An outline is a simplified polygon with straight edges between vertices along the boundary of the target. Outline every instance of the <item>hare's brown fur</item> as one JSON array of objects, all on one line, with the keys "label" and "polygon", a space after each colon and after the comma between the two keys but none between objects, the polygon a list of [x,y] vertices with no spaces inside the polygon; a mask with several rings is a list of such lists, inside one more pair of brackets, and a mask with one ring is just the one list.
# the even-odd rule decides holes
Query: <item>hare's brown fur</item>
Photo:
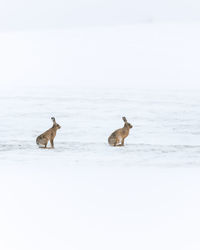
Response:
[{"label": "hare's brown fur", "polygon": [[124,146],[124,142],[125,138],[129,135],[129,131],[132,127],[133,126],[129,123],[128,123],[126,118],[124,117],[122,117],[122,118],[124,122],[124,127],[119,129],[115,131],[110,135],[108,139],[108,143],[112,146]]},{"label": "hare's brown fur", "polygon": [[37,137],[36,142],[39,145],[44,145],[44,148],[47,148],[48,141],[50,140],[51,146],[51,148],[54,148],[54,139],[56,135],[57,130],[61,128],[62,127],[58,124],[56,122],[54,117],[52,117],[53,124],[52,128],[51,128],[42,134]]}]

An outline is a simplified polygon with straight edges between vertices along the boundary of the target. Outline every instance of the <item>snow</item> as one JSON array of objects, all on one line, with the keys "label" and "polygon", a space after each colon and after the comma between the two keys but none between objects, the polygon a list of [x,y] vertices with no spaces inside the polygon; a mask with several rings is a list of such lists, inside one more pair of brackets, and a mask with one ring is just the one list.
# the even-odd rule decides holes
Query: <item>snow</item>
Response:
[{"label": "snow", "polygon": [[[1,55],[0,64],[2,69],[0,91],[0,201],[0,250],[42,250],[109,249],[196,250],[200,248],[199,230],[200,218],[200,203],[198,198],[200,189],[199,176],[200,151],[199,110],[199,91],[191,88],[198,88],[199,77],[198,70],[198,42],[199,36],[196,32],[198,24],[173,25],[169,24],[144,24],[131,27],[88,29],[81,33],[80,30],[19,33],[1,33]],[[36,137],[52,126],[51,116],[54,116],[61,127],[55,139],[55,149],[39,149],[35,142]],[[107,138],[114,130],[123,126],[122,116],[126,116],[128,121],[133,125],[124,147],[113,148],[108,145]]]},{"label": "snow", "polygon": [[18,167],[15,166],[1,169],[0,185],[1,189],[1,225],[0,229],[1,235],[1,249],[95,249],[109,248],[122,249],[175,249],[199,249],[199,201],[198,197],[199,189],[199,169],[191,168],[173,168],[169,169],[157,168],[139,168],[133,164],[132,168],[125,166],[119,166],[97,167],[91,164],[73,167],[66,161],[61,165],[51,165],[51,163],[31,166],[22,165]]}]

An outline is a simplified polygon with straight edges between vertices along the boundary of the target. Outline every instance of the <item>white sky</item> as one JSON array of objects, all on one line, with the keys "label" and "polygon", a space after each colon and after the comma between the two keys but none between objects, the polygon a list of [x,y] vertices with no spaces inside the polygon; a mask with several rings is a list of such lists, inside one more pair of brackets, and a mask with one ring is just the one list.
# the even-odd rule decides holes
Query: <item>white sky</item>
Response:
[{"label": "white sky", "polygon": [[200,41],[200,22],[193,21],[200,21],[200,0],[142,0],[138,1],[132,0],[98,0],[94,1],[88,0],[75,0],[71,1],[61,0],[36,0],[32,1],[24,0],[0,0],[0,86],[11,84],[53,84],[91,85],[122,86],[126,85],[134,87],[164,87],[193,88],[200,87],[199,63],[200,53],[199,47]]},{"label": "white sky", "polygon": [[46,28],[50,29],[52,28],[56,29],[77,26],[88,26],[123,25],[132,24],[139,21],[146,21],[150,20],[159,21],[177,21],[190,20],[192,21],[200,19],[200,0],[125,0],[121,1],[117,0],[83,0],[85,1],[77,0],[70,1],[64,0],[0,0],[0,31],[24,29],[41,29]]},{"label": "white sky", "polygon": [[199,46],[200,42],[200,23],[163,23],[159,24],[153,23],[146,23],[130,26],[111,27],[75,28],[58,31],[7,32],[0,34],[0,67],[1,71],[0,78],[0,85],[2,84],[43,85],[53,85],[92,86],[118,86],[120,87],[129,86],[133,88],[143,87],[148,88],[156,87],[177,88],[195,88],[200,86],[199,62],[200,54]]}]

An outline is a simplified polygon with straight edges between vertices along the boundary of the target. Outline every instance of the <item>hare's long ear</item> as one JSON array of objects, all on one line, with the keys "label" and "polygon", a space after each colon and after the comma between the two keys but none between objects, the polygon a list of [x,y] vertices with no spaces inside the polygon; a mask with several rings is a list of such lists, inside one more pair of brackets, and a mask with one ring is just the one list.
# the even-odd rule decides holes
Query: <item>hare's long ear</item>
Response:
[{"label": "hare's long ear", "polygon": [[126,124],[127,120],[126,117],[122,117],[123,120]]},{"label": "hare's long ear", "polygon": [[51,117],[51,119],[53,122],[53,124],[56,124],[56,121],[54,117]]}]

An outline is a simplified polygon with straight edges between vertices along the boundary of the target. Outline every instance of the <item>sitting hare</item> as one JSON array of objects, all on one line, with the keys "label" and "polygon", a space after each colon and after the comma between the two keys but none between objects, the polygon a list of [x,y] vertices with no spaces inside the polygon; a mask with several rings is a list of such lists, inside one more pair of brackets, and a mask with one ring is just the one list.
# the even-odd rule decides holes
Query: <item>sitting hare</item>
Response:
[{"label": "sitting hare", "polygon": [[[108,139],[108,143],[112,146],[124,146],[124,139],[129,135],[129,131],[132,127],[133,126],[129,123],[128,123],[126,118],[124,117],[122,117],[122,118],[124,122],[124,127],[119,129],[115,131],[110,135]],[[118,143],[122,142],[121,143],[121,144]]]},{"label": "sitting hare", "polygon": [[52,128],[51,128],[39,136],[37,137],[36,141],[37,145],[44,145],[44,148],[47,148],[48,141],[50,140],[51,146],[51,148],[54,148],[54,139],[56,135],[57,130],[61,128],[62,127],[58,124],[56,122],[54,117],[52,117],[51,120],[53,121],[53,125]]}]

